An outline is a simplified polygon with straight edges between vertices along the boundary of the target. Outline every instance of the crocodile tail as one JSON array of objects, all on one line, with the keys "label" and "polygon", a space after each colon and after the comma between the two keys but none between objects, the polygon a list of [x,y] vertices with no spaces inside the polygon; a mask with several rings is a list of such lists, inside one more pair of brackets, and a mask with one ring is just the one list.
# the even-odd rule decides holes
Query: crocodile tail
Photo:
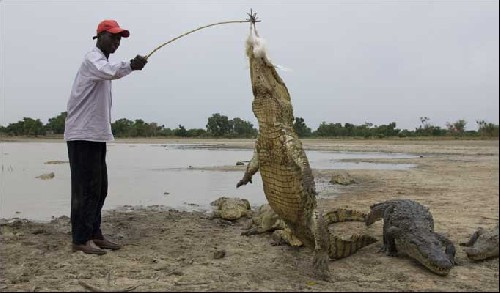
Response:
[{"label": "crocodile tail", "polygon": [[336,236],[332,235],[330,237],[330,244],[329,255],[330,259],[335,260],[347,257],[355,253],[360,249],[371,244],[376,242],[377,240],[370,236],[367,235],[353,234],[350,239],[346,240]]},{"label": "crocodile tail", "polygon": [[323,280],[327,281],[329,278],[329,269],[328,265],[329,255],[328,251],[330,243],[329,242],[329,234],[327,224],[323,214],[319,212],[314,213],[317,218],[315,222],[313,230],[315,241],[315,245],[313,263],[314,272],[315,276]]},{"label": "crocodile tail", "polygon": [[332,210],[331,210],[325,213],[324,216],[325,220],[327,224],[331,224],[339,222],[354,221],[360,221],[362,222],[366,220],[366,218],[367,214],[356,210],[352,210],[340,208]]}]

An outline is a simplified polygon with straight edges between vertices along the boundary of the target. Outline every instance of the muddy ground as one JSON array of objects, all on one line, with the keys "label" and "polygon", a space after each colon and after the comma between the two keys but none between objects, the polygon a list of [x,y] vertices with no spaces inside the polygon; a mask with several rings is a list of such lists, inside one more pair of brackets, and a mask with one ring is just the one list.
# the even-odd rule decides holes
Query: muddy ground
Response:
[{"label": "muddy ground", "polygon": [[[470,262],[458,243],[465,241],[478,226],[491,227],[499,221],[499,140],[303,140],[305,148],[341,151],[368,151],[403,152],[419,155],[412,159],[381,159],[369,161],[411,163],[418,166],[408,170],[348,170],[349,175],[356,180],[355,184],[333,188],[318,201],[321,208],[346,207],[368,211],[371,204],[389,199],[406,198],[416,200],[429,207],[434,217],[436,231],[444,233],[456,244],[458,265],[445,277],[435,275],[411,259],[404,257],[389,257],[379,252],[382,236],[382,221],[376,223],[365,231],[380,240],[347,258],[330,262],[331,282],[314,280],[311,270],[312,252],[305,248],[293,248],[286,246],[271,246],[271,235],[241,236],[241,232],[248,219],[233,222],[210,219],[208,214],[182,212],[163,207],[130,207],[106,212],[103,218],[103,232],[124,245],[123,249],[100,256],[72,253],[69,221],[67,217],[58,218],[49,223],[37,223],[19,219],[2,220],[0,240],[0,291],[80,291],[84,290],[129,291],[494,291],[499,292],[499,259],[477,262]],[[211,143],[221,147],[251,147],[252,141],[191,141],[202,145]],[[317,181],[328,181],[333,174],[342,170],[313,170]],[[351,223],[350,231],[366,229],[361,225]],[[241,167],[221,167],[228,171],[242,172]],[[225,251],[225,257],[214,258],[216,251]],[[334,230],[345,231],[341,224]]]}]

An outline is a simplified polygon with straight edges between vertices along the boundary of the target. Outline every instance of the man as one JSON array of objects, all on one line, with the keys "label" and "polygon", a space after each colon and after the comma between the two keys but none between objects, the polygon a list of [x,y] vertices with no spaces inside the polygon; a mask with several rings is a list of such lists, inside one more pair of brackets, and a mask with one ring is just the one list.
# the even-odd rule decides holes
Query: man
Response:
[{"label": "man", "polygon": [[111,63],[108,59],[109,55],[114,53],[119,47],[121,38],[129,38],[129,31],[121,28],[115,20],[104,20],[97,26],[96,45],[91,51],[87,53],[76,75],[67,107],[67,114],[64,137],[67,142],[69,159],[71,171],[71,219],[73,251],[83,251],[84,253],[101,255],[107,252],[103,249],[120,250],[120,245],[105,238],[101,231],[101,212],[107,193],[108,182],[107,178],[106,153],[106,142],[114,140],[111,128],[111,108],[112,102],[111,81],[125,76],[136,70],[142,70],[148,60],[138,55],[128,62]]}]

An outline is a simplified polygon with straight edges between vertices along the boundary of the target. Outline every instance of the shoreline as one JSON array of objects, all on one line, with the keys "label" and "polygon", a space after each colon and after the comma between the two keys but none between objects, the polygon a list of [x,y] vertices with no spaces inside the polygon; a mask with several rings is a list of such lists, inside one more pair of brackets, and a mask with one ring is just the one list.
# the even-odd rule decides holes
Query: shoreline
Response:
[{"label": "shoreline", "polygon": [[[468,153],[464,148],[472,148],[479,149],[478,155],[498,155],[499,138],[489,139],[455,139],[451,138],[441,139],[436,139],[432,137],[421,137],[419,138],[394,138],[386,139],[340,138],[310,138],[300,139],[305,150],[343,151],[362,152],[386,152],[390,153],[399,152],[404,152],[414,154],[451,154]],[[126,144],[191,144],[196,145],[201,148],[233,148],[254,149],[255,139],[244,139],[236,138],[232,139],[222,138],[218,139],[214,138],[128,138],[121,139],[121,138],[109,143]],[[40,138],[10,137],[8,138],[0,136],[0,143],[30,142],[57,143],[64,143],[63,138]],[[498,148],[492,151],[491,146],[495,146]]]},{"label": "shoreline", "polygon": [[[107,210],[103,215],[103,232],[110,238],[123,244],[123,248],[100,257],[71,252],[70,218],[62,216],[46,224],[22,220],[0,223],[0,252],[1,266],[0,291],[82,291],[84,283],[106,291],[121,290],[134,287],[138,291],[394,291],[455,291],[470,292],[499,290],[499,258],[478,262],[469,261],[459,243],[466,241],[479,226],[488,228],[498,223],[499,209],[499,162],[498,141],[430,141],[420,142],[379,140],[317,141],[306,141],[302,142],[306,148],[339,151],[378,151],[423,154],[422,158],[396,159],[400,162],[417,162],[418,166],[407,170],[347,170],[357,183],[340,187],[318,199],[318,206],[325,210],[341,207],[367,212],[373,203],[396,198],[413,199],[428,207],[433,215],[436,232],[443,233],[455,244],[457,264],[446,278],[433,274],[414,261],[404,256],[390,257],[378,252],[382,243],[382,220],[367,228],[359,223],[340,223],[332,228],[333,233],[363,231],[379,240],[349,257],[329,263],[332,282],[325,282],[314,279],[311,273],[312,250],[271,245],[271,234],[242,236],[241,231],[250,219],[232,222],[212,219],[204,213],[179,211],[160,206],[133,207],[126,209]],[[336,170],[314,170],[315,179],[328,180]],[[223,250],[226,254],[221,258],[214,258],[214,253]],[[246,145],[253,141],[238,141]]]}]

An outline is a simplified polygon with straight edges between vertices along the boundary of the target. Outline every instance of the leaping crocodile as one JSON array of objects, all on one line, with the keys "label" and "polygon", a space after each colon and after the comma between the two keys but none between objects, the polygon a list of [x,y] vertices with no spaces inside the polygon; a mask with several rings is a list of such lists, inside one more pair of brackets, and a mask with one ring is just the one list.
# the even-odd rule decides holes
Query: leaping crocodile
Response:
[{"label": "leaping crocodile", "polygon": [[415,201],[407,199],[397,199],[375,204],[371,206],[371,210],[367,217],[366,222],[367,226],[382,218],[384,219],[383,234],[384,245],[382,249],[388,256],[396,256],[398,253],[405,254],[419,262],[433,272],[439,275],[448,275],[451,269],[455,263],[454,259],[456,250],[452,242],[442,235],[434,232],[434,221],[429,209]]},{"label": "leaping crocodile", "polygon": [[[272,209],[286,224],[297,238],[307,247],[314,248],[313,266],[316,277],[325,280],[329,279],[328,263],[329,259],[329,236],[327,224],[322,213],[317,208],[315,184],[312,172],[301,142],[294,130],[293,125],[294,118],[290,95],[285,84],[278,74],[274,66],[268,58],[263,45],[263,41],[259,36],[253,24],[247,43],[246,52],[249,59],[252,88],[254,99],[252,105],[252,109],[258,121],[259,127],[259,134],[256,141],[253,156],[241,180],[237,183],[237,187],[247,184],[258,170],[262,177],[264,193]],[[362,241],[357,237],[355,241]]]}]

